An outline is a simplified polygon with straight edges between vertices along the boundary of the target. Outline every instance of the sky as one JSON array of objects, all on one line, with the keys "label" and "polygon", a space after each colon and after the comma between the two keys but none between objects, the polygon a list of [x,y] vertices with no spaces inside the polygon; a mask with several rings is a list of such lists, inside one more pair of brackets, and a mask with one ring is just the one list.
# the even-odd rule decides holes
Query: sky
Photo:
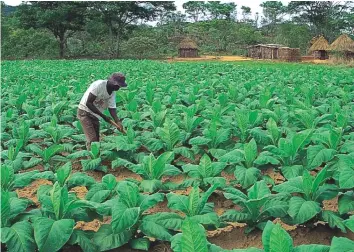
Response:
[{"label": "sky", "polygon": [[[254,17],[255,13],[257,12],[261,14],[262,13],[262,9],[259,5],[266,0],[238,0],[234,1],[226,0],[221,0],[222,3],[233,2],[237,5],[238,15],[239,16],[241,16],[241,6],[247,6],[251,8],[252,13],[252,17]],[[187,2],[187,0],[179,0],[174,2],[176,6],[178,11],[184,12],[183,7],[182,8],[183,3]],[[8,5],[17,6],[23,1],[19,0],[4,0],[4,2]],[[285,5],[286,5],[291,1],[286,0],[282,0],[281,2]]]}]

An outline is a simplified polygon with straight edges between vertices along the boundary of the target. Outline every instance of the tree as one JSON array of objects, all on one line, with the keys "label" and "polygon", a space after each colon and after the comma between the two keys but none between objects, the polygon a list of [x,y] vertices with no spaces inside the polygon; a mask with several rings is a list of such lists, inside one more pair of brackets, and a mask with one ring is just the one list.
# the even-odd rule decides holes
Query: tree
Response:
[{"label": "tree", "polygon": [[269,31],[273,34],[275,29],[276,24],[280,23],[282,20],[282,16],[286,13],[286,9],[280,1],[267,1],[265,2],[264,2],[260,5],[263,9],[263,13],[264,17],[262,20],[262,24],[263,26],[267,26],[269,27]]},{"label": "tree", "polygon": [[291,1],[288,6],[288,12],[293,15],[293,21],[297,23],[305,24],[309,25],[313,35],[323,34],[324,35],[331,40],[335,39],[339,34],[341,30],[345,30],[353,28],[353,21],[349,22],[353,19],[353,2],[348,1],[344,3],[331,1]]},{"label": "tree", "polygon": [[148,21],[152,21],[156,19],[162,12],[175,10],[175,6],[173,2],[162,2],[164,1],[148,2],[132,1],[130,2],[92,2],[91,5],[93,9],[92,14],[96,16],[100,17],[107,26],[109,31],[109,35],[111,43],[111,50],[115,57],[118,57],[122,38],[130,29],[131,25],[136,24],[139,20]]},{"label": "tree", "polygon": [[183,4],[183,8],[189,16],[191,18],[195,21],[193,22],[198,22],[200,19],[200,17],[205,15],[206,14],[207,6],[205,2],[203,1],[189,1]]},{"label": "tree", "polygon": [[236,12],[235,12],[237,5],[234,3],[220,3],[220,1],[209,1],[208,3],[207,1],[206,7],[211,17],[211,19],[229,19],[236,18]]},{"label": "tree", "polygon": [[59,43],[59,49],[60,57],[64,58],[65,44],[67,39],[76,31],[82,30],[85,24],[86,4],[83,2],[38,2],[30,2],[30,4],[26,3],[21,4],[16,12],[16,14],[21,24],[25,29],[32,28],[45,28],[52,32]]},{"label": "tree", "polygon": [[242,6],[241,8],[242,12],[242,20],[244,21],[248,21],[250,18],[251,12],[251,8],[246,6]]}]

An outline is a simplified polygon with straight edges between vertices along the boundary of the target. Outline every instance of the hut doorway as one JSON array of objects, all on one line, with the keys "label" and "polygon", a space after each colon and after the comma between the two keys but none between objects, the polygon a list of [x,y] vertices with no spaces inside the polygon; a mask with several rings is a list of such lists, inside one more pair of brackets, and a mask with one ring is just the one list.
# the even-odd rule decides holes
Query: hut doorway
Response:
[{"label": "hut doorway", "polygon": [[273,53],[273,59],[278,59],[278,48],[274,48]]},{"label": "hut doorway", "polygon": [[325,60],[327,55],[326,56],[326,51],[322,50],[320,50],[320,60]]}]

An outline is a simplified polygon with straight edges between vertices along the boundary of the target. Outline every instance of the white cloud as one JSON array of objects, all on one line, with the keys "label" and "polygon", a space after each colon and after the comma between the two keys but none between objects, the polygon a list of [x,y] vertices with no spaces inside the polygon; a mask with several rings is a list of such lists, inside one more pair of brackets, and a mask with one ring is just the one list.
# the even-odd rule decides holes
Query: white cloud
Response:
[{"label": "white cloud", "polygon": [[3,0],[3,2],[7,5],[13,6],[17,6],[21,4],[23,2],[20,0]]}]

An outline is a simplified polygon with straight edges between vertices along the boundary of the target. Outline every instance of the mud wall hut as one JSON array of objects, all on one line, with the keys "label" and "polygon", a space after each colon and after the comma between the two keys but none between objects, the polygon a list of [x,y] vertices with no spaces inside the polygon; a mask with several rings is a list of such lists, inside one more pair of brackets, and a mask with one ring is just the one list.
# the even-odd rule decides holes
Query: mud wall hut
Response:
[{"label": "mud wall hut", "polygon": [[278,54],[279,60],[283,61],[292,62],[300,62],[301,60],[301,55],[300,48],[294,48],[284,47],[280,47],[278,51]]},{"label": "mud wall hut", "polygon": [[343,34],[340,36],[329,46],[330,58],[342,58],[346,60],[349,60],[354,59],[354,42],[347,34]]},{"label": "mud wall hut", "polygon": [[254,58],[257,59],[278,59],[278,51],[281,46],[282,48],[282,45],[274,44],[257,44],[259,45],[255,45],[248,47],[248,57]]},{"label": "mud wall hut", "polygon": [[198,54],[198,49],[197,45],[193,40],[189,38],[184,38],[179,44],[178,51],[179,49],[179,57],[186,58],[192,58],[199,57]]}]

